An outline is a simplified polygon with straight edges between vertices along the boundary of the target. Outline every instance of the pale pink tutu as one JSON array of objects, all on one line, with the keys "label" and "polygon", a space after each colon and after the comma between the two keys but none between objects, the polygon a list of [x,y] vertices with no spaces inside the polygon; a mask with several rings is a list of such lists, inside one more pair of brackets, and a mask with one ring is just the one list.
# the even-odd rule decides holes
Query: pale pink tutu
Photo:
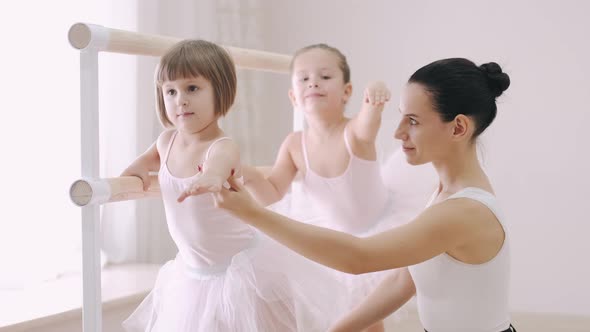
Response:
[{"label": "pale pink tutu", "polygon": [[[366,230],[353,235],[361,237],[368,237],[391,229],[407,223],[417,216],[425,207],[437,184],[437,176],[431,164],[416,166],[408,165],[402,150],[396,150],[382,165],[382,177],[385,185],[389,191],[389,201],[379,217],[369,223]],[[309,201],[296,186],[294,191],[279,202],[270,207],[276,212],[297,220],[322,227],[338,230],[338,221],[325,216],[314,208],[314,203]],[[344,312],[345,313],[362,302],[365,297],[370,294],[386,275],[397,272],[392,270],[356,275],[349,274],[327,268],[332,275],[334,280],[345,285],[348,290],[346,301],[348,305]],[[399,319],[406,316],[405,310],[398,310],[393,318]]]},{"label": "pale pink tutu", "polygon": [[[339,306],[341,311],[339,316],[344,316],[363,301],[376,288],[386,275],[397,272],[395,270],[391,270],[368,273],[357,275],[347,273],[332,269],[328,267],[324,267],[326,273],[330,275],[333,283],[345,285],[346,290],[342,297],[342,302],[345,306]],[[296,220],[317,226],[336,230],[340,230],[336,221],[322,215],[317,210],[313,208],[313,202],[308,201],[306,197],[301,196],[296,193],[292,193],[280,202],[269,207],[274,211]],[[363,232],[354,235],[360,237],[364,237],[373,235],[385,230],[391,229],[398,221],[394,214],[393,205],[388,204],[379,218]],[[400,312],[395,315],[395,320],[405,316],[405,312]],[[330,297],[335,297],[333,293]]]},{"label": "pale pink tutu", "polygon": [[177,332],[200,331],[204,332],[239,331],[247,332],[304,331],[325,331],[342,313],[346,305],[346,291],[341,284],[335,283],[325,268],[294,253],[263,235],[259,235],[255,245],[251,248],[243,251],[234,256],[229,266],[204,269],[192,268],[183,263],[180,257],[168,262],[161,268],[154,288],[137,309],[123,324],[128,331]]},{"label": "pale pink tutu", "polygon": [[[381,271],[356,275],[342,272],[337,270],[329,269],[329,272],[338,283],[344,284],[348,291],[346,302],[348,302],[346,312],[360,304],[380,283],[384,277],[396,272],[396,270],[391,270]],[[365,231],[358,233],[352,235],[359,237],[368,237],[391,229],[407,221],[408,212],[404,211],[396,211],[391,196],[389,202],[380,216]],[[338,226],[335,221],[321,216],[320,217],[310,218],[304,221],[307,223],[326,228],[338,230]]]}]

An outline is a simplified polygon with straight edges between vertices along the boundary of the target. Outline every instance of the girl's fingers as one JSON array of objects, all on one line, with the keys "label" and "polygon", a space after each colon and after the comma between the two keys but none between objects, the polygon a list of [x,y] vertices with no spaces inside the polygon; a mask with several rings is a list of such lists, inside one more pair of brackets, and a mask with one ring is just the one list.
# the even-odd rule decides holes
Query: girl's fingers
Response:
[{"label": "girl's fingers", "polygon": [[208,191],[211,192],[218,192],[220,191],[222,186],[220,186],[216,184],[214,185],[212,185],[208,187]]},{"label": "girl's fingers", "polygon": [[188,196],[187,192],[186,191],[184,192],[178,197],[177,201],[179,202],[183,202]]},{"label": "girl's fingers", "polygon": [[181,193],[181,194],[176,201],[181,202],[183,201],[190,196],[195,195],[197,195],[200,191],[200,187],[195,187],[197,188],[190,188]]},{"label": "girl's fingers", "polygon": [[146,177],[141,177],[143,184],[143,190],[146,191],[149,189],[150,185],[150,179],[148,174]]},{"label": "girl's fingers", "polygon": [[244,187],[243,186],[235,177],[232,176],[227,179],[228,183],[230,184],[231,190],[238,192],[239,192],[243,191]]}]

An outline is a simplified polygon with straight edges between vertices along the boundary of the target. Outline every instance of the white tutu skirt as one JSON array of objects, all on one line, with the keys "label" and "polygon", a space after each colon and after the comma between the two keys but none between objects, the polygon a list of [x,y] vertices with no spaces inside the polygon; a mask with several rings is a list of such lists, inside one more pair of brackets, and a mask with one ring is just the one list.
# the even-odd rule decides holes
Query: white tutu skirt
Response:
[{"label": "white tutu skirt", "polygon": [[[345,273],[337,270],[329,269],[330,273],[337,282],[345,285],[348,290],[346,302],[348,302],[348,310],[358,306],[381,282],[386,275],[397,272],[394,270],[390,270],[374,272],[357,275]],[[360,233],[352,234],[358,237],[368,237],[391,229],[408,221],[400,219],[406,217],[406,213],[401,213],[395,211],[391,196],[384,210],[378,218],[369,225],[368,229]],[[321,227],[332,229],[338,229],[333,224],[338,222],[325,217],[317,217],[306,220],[305,222]]]},{"label": "white tutu skirt", "polygon": [[335,283],[327,269],[293,252],[260,234],[256,245],[235,255],[229,266],[204,270],[188,267],[179,257],[165,264],[160,271],[153,289],[136,310],[123,324],[127,331],[173,332],[186,332],[190,331],[209,332],[235,331],[239,332],[314,331],[325,331],[342,313],[346,306],[346,290],[341,283]]},{"label": "white tutu skirt", "polygon": [[[368,273],[357,275],[345,273],[328,267],[324,267],[326,271],[331,277],[335,284],[341,284],[345,286],[346,290],[343,301],[346,307],[341,307],[341,317],[345,315],[360,304],[380,284],[384,277],[397,272],[394,270],[390,270]],[[339,230],[336,225],[337,221],[330,219],[329,217],[323,216],[313,208],[313,202],[309,202],[305,197],[292,193],[281,201],[274,204],[269,208],[276,212],[302,222],[325,228]],[[370,224],[363,233],[352,234],[359,237],[367,237],[390,229],[400,224],[400,218],[408,216],[406,213],[399,213],[395,211],[394,206],[391,202],[386,205],[380,217],[370,223]],[[396,320],[406,315],[403,310],[398,312],[394,315]]]},{"label": "white tutu skirt", "polygon": [[[390,193],[389,201],[379,217],[372,221],[368,221],[367,230],[354,235],[360,237],[366,237],[390,230],[414,219],[425,207],[437,184],[437,178],[436,173],[430,164],[418,166],[413,166],[406,163],[404,153],[400,149],[390,156],[382,166],[382,175],[384,182]],[[291,193],[282,200],[269,207],[276,212],[296,220],[326,228],[335,229],[334,224],[338,222],[322,215],[320,211],[315,210],[313,202],[309,201],[302,192],[300,184],[295,184],[292,188]],[[326,268],[337,283],[344,284],[348,290],[344,302],[348,304],[344,314],[361,303],[380,283],[385,276],[398,271],[392,270],[383,271],[357,275],[353,275]],[[396,321],[403,318],[408,314],[403,308],[390,317]]]}]

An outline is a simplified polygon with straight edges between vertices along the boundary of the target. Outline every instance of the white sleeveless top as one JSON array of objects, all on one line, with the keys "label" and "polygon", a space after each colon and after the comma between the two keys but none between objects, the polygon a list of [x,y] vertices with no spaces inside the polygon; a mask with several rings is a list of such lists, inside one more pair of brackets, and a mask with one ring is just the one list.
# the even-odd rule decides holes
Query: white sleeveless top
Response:
[{"label": "white sleeveless top", "polygon": [[496,217],[504,229],[505,233],[505,240],[497,255],[488,262],[481,264],[470,264],[459,261],[444,253],[426,261],[409,267],[410,272],[415,283],[419,316],[424,328],[430,332],[498,332],[509,328],[510,322],[508,306],[508,299],[510,272],[510,261],[509,238],[503,223],[503,216],[498,206],[495,196],[482,189],[470,187],[456,193],[447,199],[467,198],[478,201],[488,207]]},{"label": "white sleeveless top", "polygon": [[343,174],[335,177],[323,177],[311,169],[305,141],[305,133],[301,132],[301,141],[306,170],[303,180],[302,188],[320,215],[328,219],[330,224],[322,224],[322,226],[351,234],[361,234],[374,226],[383,214],[389,202],[389,197],[387,189],[382,180],[380,164],[377,160],[366,160],[356,157],[352,151],[347,135],[347,127],[344,128],[343,138],[349,157],[349,163]]},{"label": "white sleeveless top", "polygon": [[[256,239],[255,231],[249,226],[222,209],[215,207],[214,198],[211,193],[188,197],[184,202],[180,203],[176,200],[198,174],[185,178],[175,177],[169,170],[167,164],[170,151],[176,137],[176,131],[171,139],[161,165],[160,171],[158,176],[170,235],[179,249],[179,255],[183,261],[194,273],[201,274],[213,273],[223,271],[229,264],[234,255],[253,246]],[[210,149],[219,141],[229,139],[228,137],[223,137],[213,141],[207,150],[205,160],[209,157]]]}]

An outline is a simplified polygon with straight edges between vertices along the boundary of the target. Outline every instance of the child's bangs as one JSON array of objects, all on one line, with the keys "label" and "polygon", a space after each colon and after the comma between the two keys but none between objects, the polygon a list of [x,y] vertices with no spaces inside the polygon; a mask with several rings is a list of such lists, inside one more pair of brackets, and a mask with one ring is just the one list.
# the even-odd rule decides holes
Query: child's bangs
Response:
[{"label": "child's bangs", "polygon": [[158,85],[162,85],[164,81],[172,81],[174,80],[202,76],[199,61],[194,61],[195,59],[189,59],[184,52],[179,52],[176,55],[167,59],[163,59],[158,74],[157,81]]}]

